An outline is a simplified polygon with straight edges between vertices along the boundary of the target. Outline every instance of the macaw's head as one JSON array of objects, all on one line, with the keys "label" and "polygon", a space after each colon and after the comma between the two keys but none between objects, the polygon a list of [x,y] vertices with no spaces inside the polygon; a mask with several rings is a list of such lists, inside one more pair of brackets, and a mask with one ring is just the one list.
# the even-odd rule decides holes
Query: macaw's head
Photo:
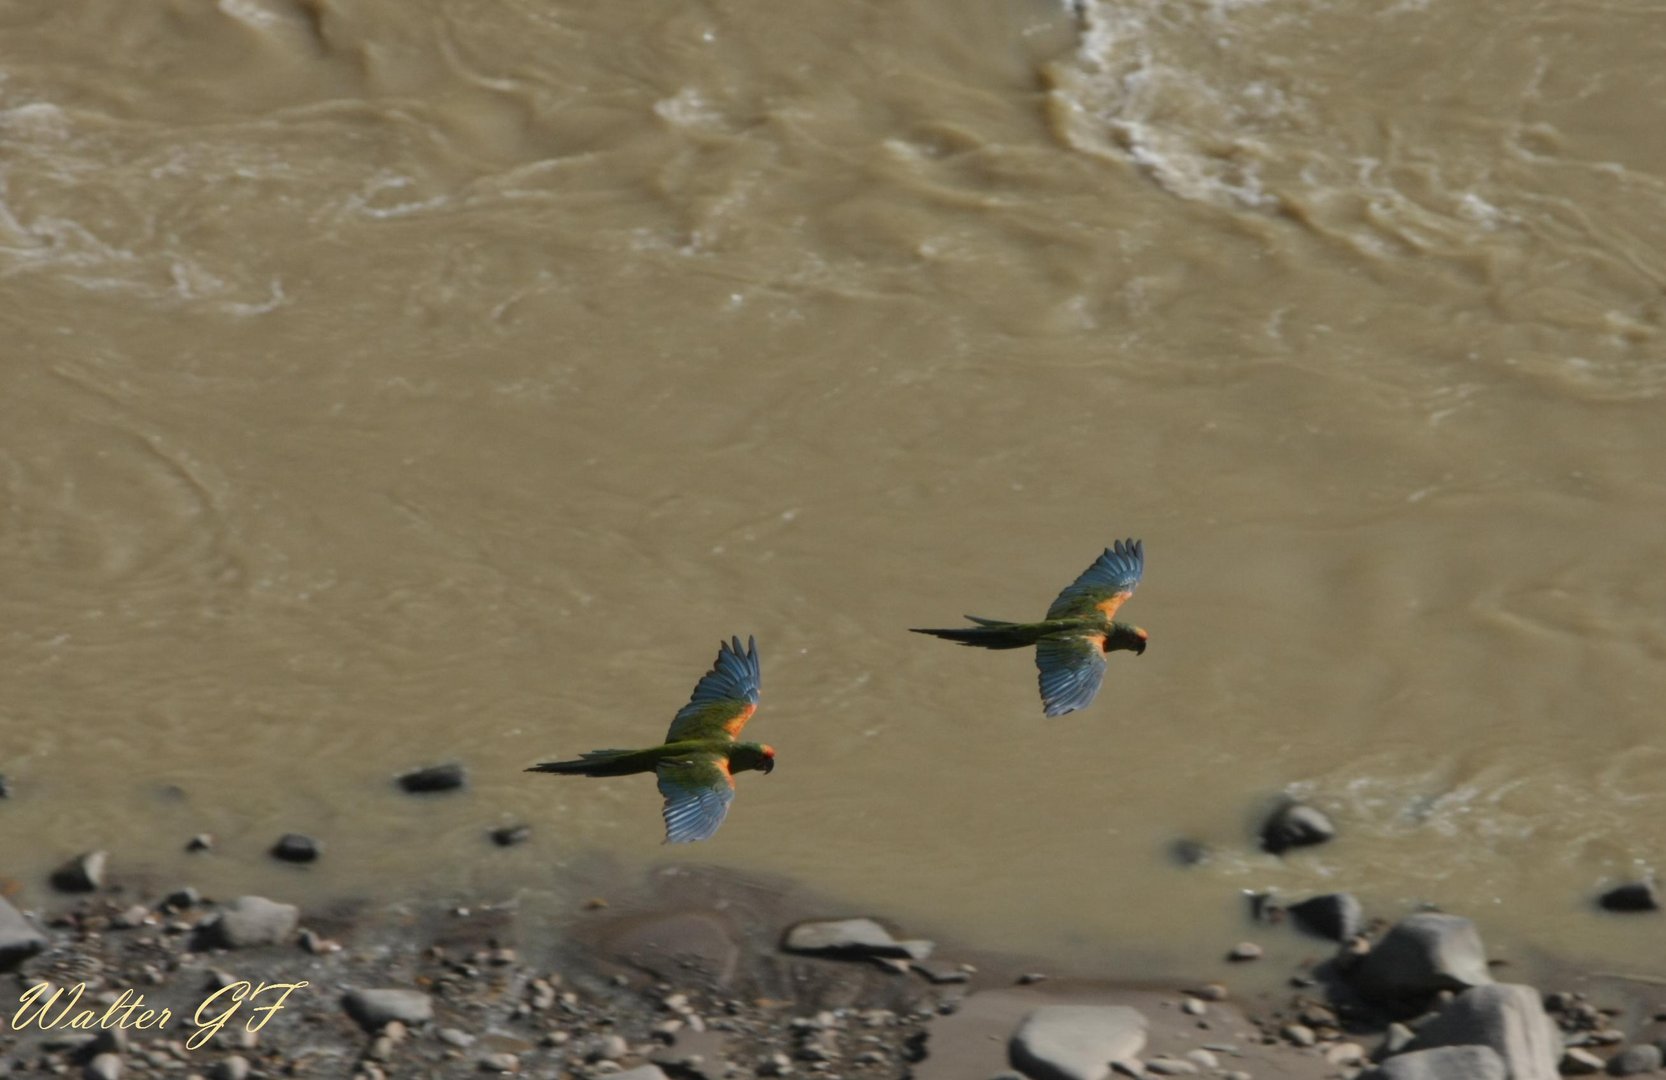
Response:
[{"label": "macaw's head", "polygon": [[773,771],[775,763],[775,750],[768,745],[748,742],[738,742],[729,751],[730,772],[756,770],[767,774]]},{"label": "macaw's head", "polygon": [[1107,637],[1105,651],[1124,650],[1131,651],[1138,655],[1142,655],[1146,649],[1149,635],[1144,629],[1127,624],[1113,623],[1112,630]]}]

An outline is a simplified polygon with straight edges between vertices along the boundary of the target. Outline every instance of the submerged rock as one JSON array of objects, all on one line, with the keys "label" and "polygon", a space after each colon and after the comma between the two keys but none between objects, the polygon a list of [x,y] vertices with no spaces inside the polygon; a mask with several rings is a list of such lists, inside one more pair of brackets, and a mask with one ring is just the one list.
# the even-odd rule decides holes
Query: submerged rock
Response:
[{"label": "submerged rock", "polygon": [[200,932],[211,947],[238,948],[282,944],[296,931],[299,919],[299,909],[294,905],[280,903],[258,896],[243,896],[231,901],[201,926]]},{"label": "submerged rock", "polygon": [[1377,944],[1356,969],[1355,978],[1360,991],[1381,1003],[1398,1004],[1432,995],[1442,990],[1461,990],[1492,983],[1481,938],[1473,922],[1465,917],[1436,913],[1417,913],[1400,920]]},{"label": "submerged rock", "polygon": [[1556,1080],[1563,1047],[1559,1031],[1543,1009],[1541,996],[1533,987],[1517,984],[1493,984],[1472,987],[1457,996],[1420,1027],[1407,1052],[1443,1047],[1487,1045],[1503,1059],[1512,1080]]},{"label": "submerged rock", "polygon": [[922,940],[898,940],[878,922],[868,917],[838,920],[811,920],[793,925],[785,934],[782,944],[784,951],[804,954],[855,957],[879,956],[923,960],[930,955],[934,947],[933,942]]},{"label": "submerged rock", "polygon": [[0,971],[8,970],[45,949],[49,940],[4,898],[0,896]]},{"label": "submerged rock", "polygon": [[495,844],[500,847],[508,847],[517,845],[526,841],[531,836],[531,826],[524,824],[511,824],[497,827],[491,830],[490,837]]},{"label": "submerged rock", "polygon": [[1274,812],[1263,826],[1261,834],[1263,849],[1277,855],[1292,848],[1315,845],[1329,841],[1336,836],[1336,829],[1327,815],[1313,807],[1297,802],[1287,802]]},{"label": "submerged rock", "polygon": [[1422,1050],[1395,1056],[1374,1069],[1359,1075],[1357,1080],[1510,1080],[1510,1074],[1503,1059],[1489,1046],[1467,1045]]},{"label": "submerged rock", "polygon": [[1184,867],[1196,866],[1207,862],[1211,854],[1207,845],[1200,841],[1182,837],[1171,842],[1168,847],[1168,855],[1173,862]]},{"label": "submerged rock", "polygon": [[463,787],[466,782],[466,769],[461,763],[452,762],[418,769],[397,777],[398,786],[407,793],[429,793],[453,790]]},{"label": "submerged rock", "polygon": [[1363,910],[1358,900],[1349,893],[1322,894],[1291,906],[1287,909],[1297,925],[1311,933],[1336,941],[1344,941],[1358,933],[1363,925]]},{"label": "submerged rock", "polygon": [[1033,1080],[1104,1080],[1111,1075],[1111,1061],[1135,1058],[1145,1045],[1147,1021],[1143,1014],[1128,1006],[1050,1005],[1033,1010],[1019,1025],[1009,1041],[1010,1063]]}]

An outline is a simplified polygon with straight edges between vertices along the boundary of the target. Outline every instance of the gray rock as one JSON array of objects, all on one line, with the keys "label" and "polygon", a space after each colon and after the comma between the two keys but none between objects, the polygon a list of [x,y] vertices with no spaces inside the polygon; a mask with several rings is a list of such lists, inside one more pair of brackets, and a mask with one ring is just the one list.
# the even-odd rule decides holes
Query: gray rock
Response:
[{"label": "gray rock", "polygon": [[1395,1056],[1376,1068],[1359,1075],[1356,1080],[1511,1080],[1505,1061],[1488,1046],[1469,1045],[1428,1049]]},{"label": "gray rock", "polygon": [[1564,1075],[1591,1075],[1603,1071],[1605,1064],[1602,1058],[1582,1048],[1572,1047],[1565,1050],[1560,1066],[1560,1072]]},{"label": "gray rock", "polygon": [[1445,989],[1457,990],[1492,983],[1481,939],[1472,921],[1464,917],[1435,913],[1419,913],[1405,917],[1390,930],[1356,969],[1357,986],[1369,997],[1388,1003],[1428,996]]},{"label": "gray rock", "polygon": [[103,851],[92,851],[78,856],[58,868],[51,875],[51,884],[61,892],[88,892],[97,890],[103,883],[107,854]]},{"label": "gray rock", "polygon": [[462,764],[454,762],[418,769],[397,777],[398,786],[407,793],[431,793],[459,789],[466,784],[466,770]]},{"label": "gray rock", "polygon": [[49,940],[4,898],[0,896],[0,971],[9,970],[47,947]]},{"label": "gray rock", "polygon": [[1253,942],[1241,942],[1233,947],[1226,956],[1228,960],[1234,962],[1246,962],[1258,959],[1263,955],[1262,947]]},{"label": "gray rock", "polygon": [[395,1021],[409,1026],[430,1021],[433,1016],[433,1005],[431,997],[422,991],[394,988],[349,990],[342,998],[344,1009],[366,1030],[374,1032]]},{"label": "gray rock", "polygon": [[1314,1030],[1306,1025],[1297,1023],[1292,1023],[1283,1026],[1280,1031],[1281,1035],[1294,1045],[1302,1047],[1312,1047],[1319,1041]]},{"label": "gray rock", "polygon": [[177,910],[182,910],[195,907],[202,903],[202,896],[199,890],[192,886],[185,886],[170,893],[163,901],[163,906]]},{"label": "gray rock", "polygon": [[1200,1067],[1194,1062],[1179,1059],[1164,1057],[1157,1057],[1145,1061],[1145,1067],[1148,1072],[1161,1076],[1197,1075],[1200,1071]]},{"label": "gray rock", "polygon": [[932,961],[913,961],[910,966],[917,973],[933,984],[955,984],[970,982],[970,973],[960,966],[946,961]]},{"label": "gray rock", "polygon": [[279,903],[259,896],[243,896],[229,902],[203,926],[202,932],[208,944],[215,947],[240,948],[282,944],[296,931],[300,910],[294,905]]},{"label": "gray rock", "polygon": [[246,1080],[251,1070],[251,1066],[248,1060],[240,1055],[233,1054],[218,1063],[211,1074],[214,1080]]},{"label": "gray rock", "polygon": [[270,854],[279,860],[298,863],[305,863],[315,861],[321,853],[321,845],[314,839],[302,834],[290,833],[282,835],[271,849]]},{"label": "gray rock", "polygon": [[83,1076],[88,1080],[120,1080],[123,1074],[123,1060],[115,1053],[102,1053],[94,1056],[84,1065]]},{"label": "gray rock", "polygon": [[214,845],[214,838],[211,834],[201,833],[193,836],[187,843],[185,850],[192,853],[204,852],[212,849]]},{"label": "gray rock", "polygon": [[1021,1022],[1009,1041],[1010,1063],[1033,1080],[1104,1080],[1111,1075],[1111,1060],[1135,1058],[1145,1045],[1147,1020],[1138,1010],[1126,1006],[1050,1005],[1034,1010]]},{"label": "gray rock", "polygon": [[923,960],[929,956],[934,947],[932,942],[921,940],[897,940],[878,922],[868,918],[837,920],[813,920],[799,923],[790,928],[784,936],[782,949],[793,953],[855,957],[884,956]]},{"label": "gray rock", "polygon": [[519,1071],[520,1061],[515,1054],[504,1052],[499,1052],[483,1056],[479,1061],[479,1069],[484,1072],[503,1074],[512,1073]]},{"label": "gray rock", "polygon": [[631,1069],[618,1072],[612,1074],[613,1080],[669,1080],[666,1073],[656,1065],[646,1064]]},{"label": "gray rock", "polygon": [[1296,802],[1287,802],[1276,810],[1263,825],[1261,836],[1263,849],[1274,854],[1281,854],[1291,848],[1314,845],[1329,841],[1336,835],[1336,828],[1324,813],[1312,807]]},{"label": "gray rock", "polygon": [[1298,926],[1311,933],[1335,941],[1344,941],[1359,933],[1363,923],[1363,910],[1358,900],[1349,893],[1334,893],[1320,895],[1290,906],[1287,910]]},{"label": "gray rock", "polygon": [[1610,1059],[1607,1064],[1607,1073],[1616,1076],[1628,1076],[1661,1070],[1663,1062],[1663,1055],[1660,1048],[1653,1044],[1637,1044],[1628,1047]]},{"label": "gray rock", "polygon": [[4,775],[0,773],[0,799],[9,798],[12,792],[11,784],[8,778]]},{"label": "gray rock", "polygon": [[1556,1080],[1563,1047],[1560,1033],[1543,1009],[1539,992],[1530,986],[1515,984],[1496,984],[1472,987],[1456,997],[1417,1030],[1416,1036],[1406,1049],[1410,1052],[1442,1047],[1485,1045],[1495,1051],[1506,1065],[1511,1080]]},{"label": "gray rock", "polygon": [[1654,911],[1659,910],[1660,905],[1656,888],[1652,881],[1622,884],[1603,893],[1598,899],[1599,906],[1608,911],[1628,913]]}]

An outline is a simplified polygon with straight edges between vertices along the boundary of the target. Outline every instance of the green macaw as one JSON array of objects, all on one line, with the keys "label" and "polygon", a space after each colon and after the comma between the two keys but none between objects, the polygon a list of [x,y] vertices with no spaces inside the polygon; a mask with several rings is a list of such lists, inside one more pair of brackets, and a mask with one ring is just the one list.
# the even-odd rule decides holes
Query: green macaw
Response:
[{"label": "green macaw", "polygon": [[583,754],[579,760],[544,762],[525,771],[594,776],[612,776],[654,772],[663,798],[667,844],[710,839],[724,821],[735,792],[734,773],[756,769],[766,774],[773,772],[776,750],[765,744],[737,741],[737,737],[758,706],[761,675],[755,640],[750,637],[744,654],[737,637],[723,644],[711,670],[698,683],[688,704],[678,711],[662,745],[642,750],[599,750]]},{"label": "green macaw", "polygon": [[1112,619],[1119,608],[1133,593],[1143,574],[1143,543],[1137,539],[1116,542],[1054,600],[1042,622],[1020,623],[966,616],[977,628],[912,630],[977,648],[1007,649],[1035,646],[1041,696],[1047,717],[1060,716],[1087,706],[1098,692],[1106,666],[1106,653],[1122,649],[1143,655],[1149,638],[1146,630]]}]

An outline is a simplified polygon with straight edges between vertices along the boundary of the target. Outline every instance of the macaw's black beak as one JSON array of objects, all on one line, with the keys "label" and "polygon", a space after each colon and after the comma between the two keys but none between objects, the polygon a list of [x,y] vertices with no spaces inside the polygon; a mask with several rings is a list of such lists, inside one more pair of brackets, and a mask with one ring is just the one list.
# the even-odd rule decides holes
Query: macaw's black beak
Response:
[{"label": "macaw's black beak", "polygon": [[772,773],[775,767],[775,761],[773,757],[765,758],[761,766],[761,770],[765,775]]},{"label": "macaw's black beak", "polygon": [[1146,640],[1142,639],[1139,642],[1135,650],[1136,655],[1143,655],[1146,650],[1147,644]]}]

